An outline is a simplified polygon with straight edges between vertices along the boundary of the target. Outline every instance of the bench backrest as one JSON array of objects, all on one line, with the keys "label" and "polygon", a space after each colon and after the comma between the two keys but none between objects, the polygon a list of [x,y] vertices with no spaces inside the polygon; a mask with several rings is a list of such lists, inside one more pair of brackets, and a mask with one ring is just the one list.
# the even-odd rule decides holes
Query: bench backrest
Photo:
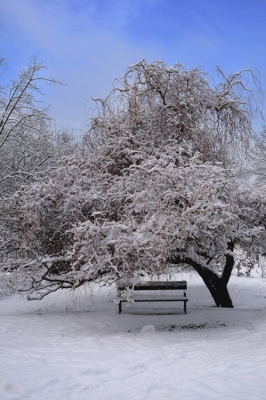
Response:
[{"label": "bench backrest", "polygon": [[165,282],[155,281],[149,281],[145,282],[145,281],[134,285],[134,288],[133,286],[129,286],[129,287],[134,289],[135,290],[186,290],[187,288],[187,282],[185,281],[169,281]]}]

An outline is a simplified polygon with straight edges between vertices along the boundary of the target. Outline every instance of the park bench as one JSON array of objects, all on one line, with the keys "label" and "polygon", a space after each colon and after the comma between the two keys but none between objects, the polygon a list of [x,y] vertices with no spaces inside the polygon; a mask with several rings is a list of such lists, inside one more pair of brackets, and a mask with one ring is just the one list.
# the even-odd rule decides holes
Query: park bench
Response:
[{"label": "park bench", "polygon": [[[186,304],[188,300],[186,296],[187,282],[185,281],[146,281],[132,285],[128,285],[131,292],[133,302],[184,302],[184,312],[186,315]],[[125,293],[126,288],[118,285],[118,297],[119,315],[122,311],[122,302],[127,302],[128,300],[126,296],[125,297],[126,291]],[[183,290],[183,295],[177,294],[176,295],[176,291],[181,291],[179,290]],[[144,291],[149,291],[152,292],[148,294],[143,294]],[[175,293],[168,294],[170,291],[175,291]],[[161,291],[160,295],[157,294],[158,291]],[[167,294],[163,293],[168,290]]]}]

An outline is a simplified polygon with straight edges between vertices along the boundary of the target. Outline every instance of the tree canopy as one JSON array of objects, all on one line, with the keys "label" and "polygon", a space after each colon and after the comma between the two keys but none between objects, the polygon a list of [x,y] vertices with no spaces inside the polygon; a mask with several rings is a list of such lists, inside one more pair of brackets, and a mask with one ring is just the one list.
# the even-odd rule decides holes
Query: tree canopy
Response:
[{"label": "tree canopy", "polygon": [[200,274],[211,293],[217,306],[233,307],[227,287],[234,263],[234,245],[240,243],[243,247],[253,245],[262,232],[263,211],[253,208],[254,201],[238,184],[236,168],[242,155],[246,153],[253,136],[252,120],[255,112],[255,95],[244,85],[247,74],[256,81],[253,71],[243,71],[226,77],[218,68],[220,80],[217,84],[198,68],[188,71],[179,64],[170,68],[160,62],[148,63],[141,61],[128,68],[123,79],[115,82],[113,91],[104,99],[95,99],[98,108],[95,116],[91,119],[88,131],[83,140],[83,148],[62,160],[58,168],[50,169],[45,177],[29,186],[25,186],[3,204],[6,215],[6,232],[18,232],[20,251],[20,258],[14,261],[7,260],[4,266],[6,271],[11,271],[10,280],[20,290],[29,291],[31,298],[40,298],[60,288],[74,288],[93,281],[114,282],[122,278],[131,281],[145,274],[158,275],[168,273],[173,265],[188,264]]}]

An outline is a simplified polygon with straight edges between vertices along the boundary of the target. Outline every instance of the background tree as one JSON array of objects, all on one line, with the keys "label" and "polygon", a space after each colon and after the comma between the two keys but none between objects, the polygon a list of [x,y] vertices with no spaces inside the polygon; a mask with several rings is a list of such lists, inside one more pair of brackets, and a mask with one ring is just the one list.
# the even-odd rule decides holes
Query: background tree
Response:
[{"label": "background tree", "polygon": [[[48,114],[48,107],[41,107],[40,97],[42,94],[38,86],[43,82],[50,84],[54,84],[59,83],[52,78],[46,78],[41,75],[45,67],[40,63],[33,59],[26,70],[20,72],[17,80],[13,80],[9,85],[0,88],[0,199],[4,199],[13,194],[23,184],[29,184],[40,177],[48,166],[55,166],[58,160],[63,156],[71,153],[75,147],[74,139],[71,133],[63,129],[53,129],[51,119]],[[5,238],[1,234],[0,256],[14,250],[17,246],[15,236],[11,231]],[[2,222],[6,217],[0,208],[0,229],[3,233],[3,226]],[[4,60],[0,63],[4,66]]]},{"label": "background tree", "polygon": [[[42,64],[33,59],[26,70],[20,72],[17,80],[13,80],[10,84],[5,87],[1,87],[0,94],[0,195],[2,198],[9,195],[19,188],[20,184],[28,181],[31,182],[33,177],[53,160],[58,158],[57,154],[59,147],[55,150],[56,142],[60,136],[51,129],[51,119],[48,114],[48,107],[41,107],[40,97],[42,93],[39,86],[42,82],[53,84],[60,83],[51,78],[45,78],[41,74],[45,68]],[[63,139],[60,144],[64,144]]]},{"label": "background tree", "polygon": [[264,128],[260,134],[256,138],[253,151],[251,155],[251,159],[252,167],[251,174],[253,177],[253,181],[255,176],[256,180],[256,185],[261,186],[265,185],[266,183],[266,129],[264,126]]}]

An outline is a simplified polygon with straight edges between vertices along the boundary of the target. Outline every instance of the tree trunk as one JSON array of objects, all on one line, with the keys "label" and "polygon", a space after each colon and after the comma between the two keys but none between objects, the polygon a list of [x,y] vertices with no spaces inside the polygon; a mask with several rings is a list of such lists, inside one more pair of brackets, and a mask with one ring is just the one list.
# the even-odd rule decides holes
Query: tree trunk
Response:
[{"label": "tree trunk", "polygon": [[[226,261],[224,269],[222,275],[220,276],[206,266],[206,267],[188,257],[184,257],[176,256],[171,258],[170,261],[173,264],[187,264],[192,266],[196,270],[203,280],[210,292],[214,300],[217,307],[222,307],[233,308],[233,304],[228,291],[227,286],[234,264],[234,260],[233,256],[229,252],[226,256]],[[228,250],[233,251],[234,246],[234,242],[228,242]]]}]

